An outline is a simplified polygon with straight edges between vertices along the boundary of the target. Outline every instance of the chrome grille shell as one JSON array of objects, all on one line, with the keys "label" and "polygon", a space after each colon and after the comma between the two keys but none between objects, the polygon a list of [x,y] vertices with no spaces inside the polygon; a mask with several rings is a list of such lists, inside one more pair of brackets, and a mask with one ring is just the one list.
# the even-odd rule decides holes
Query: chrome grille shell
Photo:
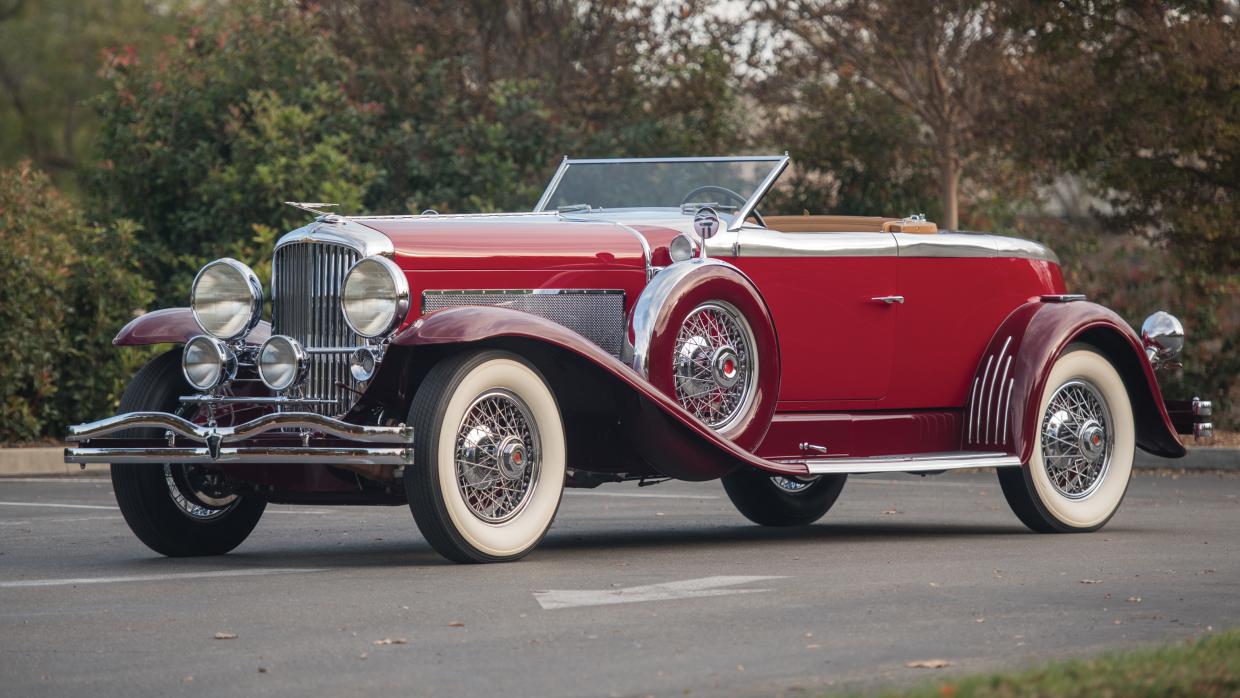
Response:
[{"label": "chrome grille shell", "polygon": [[355,400],[359,387],[350,377],[348,362],[350,349],[365,344],[346,324],[340,306],[340,288],[347,270],[362,257],[357,250],[350,246],[319,241],[307,240],[287,243],[277,248],[273,260],[272,285],[272,333],[287,335],[300,342],[309,354],[309,370],[301,389],[302,397],[333,400],[331,404],[312,405],[312,410],[324,414],[339,414],[347,411]]}]

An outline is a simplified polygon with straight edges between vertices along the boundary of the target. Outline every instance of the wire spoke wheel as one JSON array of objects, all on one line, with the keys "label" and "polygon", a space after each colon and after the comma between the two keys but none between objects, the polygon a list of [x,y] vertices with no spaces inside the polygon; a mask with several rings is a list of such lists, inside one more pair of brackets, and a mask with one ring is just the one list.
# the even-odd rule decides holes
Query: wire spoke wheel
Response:
[{"label": "wire spoke wheel", "polygon": [[712,428],[722,430],[734,424],[745,412],[752,401],[756,380],[755,340],[751,329],[736,308],[723,302],[711,302],[700,305],[687,315],[677,335],[673,350],[673,372],[675,396],[684,408]]},{"label": "wire spoke wheel", "polygon": [[1043,417],[1041,428],[1042,444],[1041,453],[1045,469],[1051,483],[1058,492],[1069,499],[1082,499],[1090,496],[1104,479],[1110,462],[1112,449],[1112,421],[1109,409],[1098,388],[1087,380],[1075,379],[1060,386],[1051,397]]},{"label": "wire spoke wheel", "polygon": [[507,390],[495,389],[486,392],[476,398],[466,411],[457,431],[455,454],[456,481],[461,495],[473,515],[486,523],[497,524],[513,519],[524,507],[537,484],[540,462],[540,439],[538,429],[527,405],[515,394]]}]

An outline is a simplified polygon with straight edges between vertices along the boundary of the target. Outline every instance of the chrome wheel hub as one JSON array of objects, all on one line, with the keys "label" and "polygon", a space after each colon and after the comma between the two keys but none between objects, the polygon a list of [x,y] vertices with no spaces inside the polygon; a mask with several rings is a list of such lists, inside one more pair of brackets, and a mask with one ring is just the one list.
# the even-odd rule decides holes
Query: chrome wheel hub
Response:
[{"label": "chrome wheel hub", "polygon": [[229,492],[223,474],[218,471],[195,465],[182,465],[164,464],[164,474],[171,498],[180,512],[192,519],[198,521],[206,521],[218,518],[229,512],[240,499],[237,494]]},{"label": "chrome wheel hub", "polygon": [[675,396],[685,409],[714,429],[724,429],[735,423],[745,412],[752,400],[756,378],[755,340],[752,331],[738,310],[725,303],[713,302],[698,306],[686,318],[676,337],[673,365]]},{"label": "chrome wheel hub", "polygon": [[1042,422],[1041,433],[1042,444],[1041,451],[1045,469],[1051,483],[1059,493],[1070,499],[1082,499],[1092,494],[1103,481],[1109,466],[1112,445],[1109,430],[1111,422],[1109,410],[1098,388],[1086,380],[1076,379],[1064,384],[1052,395]]},{"label": "chrome wheel hub", "polygon": [[526,505],[537,482],[539,467],[539,433],[528,407],[518,396],[507,390],[497,389],[488,391],[476,398],[467,410],[458,428],[455,449],[455,472],[459,492],[472,513],[486,523],[502,523],[516,516]]},{"label": "chrome wheel hub", "polygon": [[794,494],[799,493],[808,488],[815,483],[819,477],[795,477],[773,476],[769,479],[777,488],[785,492]]}]

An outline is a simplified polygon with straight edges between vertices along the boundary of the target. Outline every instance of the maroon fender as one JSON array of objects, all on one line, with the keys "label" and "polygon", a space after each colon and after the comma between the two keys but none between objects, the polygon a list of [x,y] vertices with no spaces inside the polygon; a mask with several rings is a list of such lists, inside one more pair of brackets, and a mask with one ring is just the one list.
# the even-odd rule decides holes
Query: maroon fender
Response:
[{"label": "maroon fender", "polygon": [[1026,464],[1031,457],[1039,420],[1039,404],[1053,363],[1069,344],[1079,342],[1091,345],[1106,356],[1122,376],[1132,401],[1138,447],[1163,457],[1181,457],[1187,452],[1177,437],[1152,368],[1135,333],[1121,317],[1103,306],[1086,302],[1051,302],[1036,300],[1019,307],[1007,317],[993,337],[978,366],[965,409],[964,447],[973,450],[1000,450],[1017,455]]},{"label": "maroon fender", "polygon": [[756,450],[770,427],[778,399],[781,375],[780,350],[772,317],[763,299],[749,279],[735,267],[719,260],[707,259],[677,265],[663,271],[645,289],[634,310],[631,341],[633,345],[632,367],[638,370],[665,395],[675,395],[674,362],[674,345],[683,321],[698,306],[711,300],[728,303],[742,314],[754,333],[757,376],[752,406],[748,416],[720,434],[749,451]]},{"label": "maroon fender", "polygon": [[[166,343],[183,343],[194,336],[204,334],[194,318],[190,308],[182,307],[157,310],[142,315],[132,320],[121,329],[113,340],[115,346],[139,346]],[[252,344],[261,344],[271,336],[271,325],[265,321],[260,321],[246,338],[246,342]]]},{"label": "maroon fender", "polygon": [[[640,425],[645,443],[638,445],[640,450],[659,455],[665,461],[677,461],[677,477],[684,479],[709,479],[721,476],[744,464],[779,474],[803,475],[808,473],[804,465],[777,463],[760,458],[718,434],[687,412],[675,401],[626,365],[585,338],[559,324],[528,313],[500,307],[466,307],[440,310],[423,316],[392,337],[391,344],[398,346],[418,346],[473,343],[508,338],[534,341],[571,353],[624,386],[641,399],[642,408],[634,415],[624,415]],[[645,409],[646,404],[656,409]]]}]

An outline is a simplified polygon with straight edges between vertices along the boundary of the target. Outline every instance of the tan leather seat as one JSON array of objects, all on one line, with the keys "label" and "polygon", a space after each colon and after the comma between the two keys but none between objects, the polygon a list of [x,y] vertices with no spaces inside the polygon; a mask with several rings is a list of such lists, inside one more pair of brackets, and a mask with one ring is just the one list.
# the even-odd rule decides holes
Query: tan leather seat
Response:
[{"label": "tan leather seat", "polygon": [[938,231],[937,225],[932,222],[906,219],[872,216],[812,215],[798,216],[766,216],[765,221],[770,229],[788,233],[875,232],[934,233]]}]

